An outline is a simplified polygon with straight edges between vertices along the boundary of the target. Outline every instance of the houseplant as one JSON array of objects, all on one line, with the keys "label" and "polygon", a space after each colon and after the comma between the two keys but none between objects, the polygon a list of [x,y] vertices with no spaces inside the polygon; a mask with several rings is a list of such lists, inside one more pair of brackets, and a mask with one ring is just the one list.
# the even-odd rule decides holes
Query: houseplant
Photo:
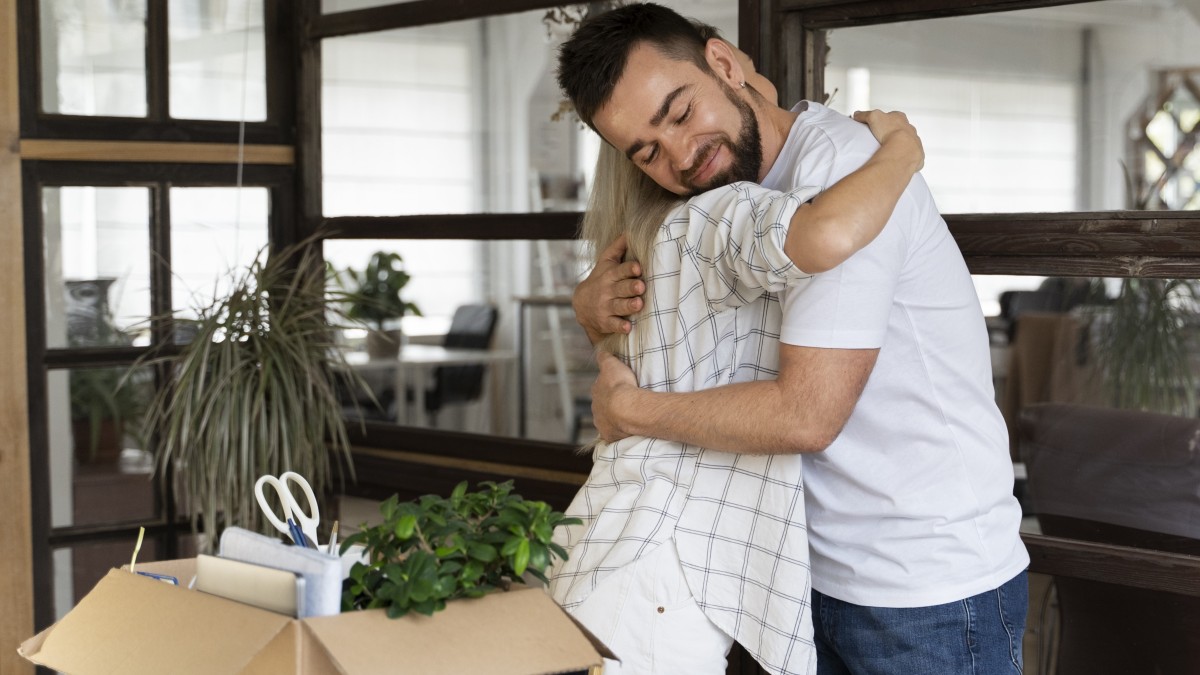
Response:
[{"label": "houseplant", "polygon": [[367,339],[367,350],[370,358],[395,358],[402,339],[397,327],[388,332],[384,323],[402,318],[409,313],[421,316],[419,308],[413,303],[403,300],[401,293],[411,279],[411,275],[405,270],[402,257],[396,252],[376,251],[371,257],[363,270],[348,269],[338,273],[338,279],[343,290],[337,298],[346,304],[346,314],[348,318],[368,323],[371,327]]},{"label": "houseplant", "polygon": [[[127,432],[136,434],[135,422],[139,420],[146,406],[146,373],[125,383],[124,368],[74,368],[69,372],[68,383],[73,442],[76,460],[81,463],[112,463],[118,461]],[[70,348],[126,347],[133,344],[133,335],[119,327],[113,317],[108,296],[109,290],[118,279],[113,278],[75,279],[63,281],[67,320],[67,341]]]},{"label": "houseplant", "polygon": [[430,494],[403,504],[394,496],[381,503],[382,524],[365,528],[343,541],[343,554],[354,544],[363,544],[368,563],[355,563],[343,596],[343,610],[386,608],[389,617],[396,618],[413,611],[427,615],[444,608],[447,600],[478,596],[513,583],[522,583],[525,572],[541,580],[554,557],[568,558],[565,549],[551,541],[555,527],[581,522],[550,509],[543,501],[528,501],[513,492],[512,480],[502,483],[482,482],[476,492],[467,492],[467,482],[460,483],[448,498]]},{"label": "houseplant", "polygon": [[76,368],[69,372],[69,396],[75,456],[80,463],[112,463],[119,459],[125,435],[131,433],[140,438],[136,424],[143,414],[147,404],[145,392],[145,377],[127,376],[122,368]]},{"label": "houseplant", "polygon": [[264,532],[265,521],[253,497],[254,482],[262,475],[294,471],[306,477],[321,498],[331,477],[330,450],[350,467],[349,446],[339,391],[357,390],[363,385],[333,343],[325,296],[327,277],[313,238],[267,256],[265,248],[248,268],[235,277],[228,293],[195,310],[199,318],[188,320],[196,335],[177,356],[151,352],[134,366],[161,365],[172,373],[171,385],[159,389],[149,405],[145,419],[146,437],[155,439],[157,467],[164,480],[174,472],[190,500],[193,528],[200,532],[202,548],[209,548],[223,527],[232,524]]}]

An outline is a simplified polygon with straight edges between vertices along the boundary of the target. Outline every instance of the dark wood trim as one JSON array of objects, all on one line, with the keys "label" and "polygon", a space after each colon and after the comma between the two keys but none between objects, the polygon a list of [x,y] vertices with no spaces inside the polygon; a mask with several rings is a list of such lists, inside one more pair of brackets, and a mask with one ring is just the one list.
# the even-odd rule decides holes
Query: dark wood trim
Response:
[{"label": "dark wood trim", "polygon": [[[192,164],[149,162],[126,162],[25,161],[23,165],[34,170],[40,185],[53,186],[81,185],[88,186],[149,186],[160,183],[167,183],[177,187],[191,187],[212,186],[230,187],[236,184],[237,166],[227,164]],[[243,187],[267,187],[292,183],[293,170],[290,165],[244,165],[242,173]]]},{"label": "dark wood trim", "polygon": [[30,28],[17,31],[18,66],[19,89],[20,131],[22,137],[28,137],[37,130],[35,122],[41,113],[42,90],[40,78],[41,61],[40,54],[40,37],[37,28],[40,24],[38,0],[10,0],[16,3],[17,25]]},{"label": "dark wood trim", "polygon": [[738,0],[738,32],[736,41],[739,48],[753,59],[761,73],[764,66],[762,59],[762,41],[760,37],[762,33],[762,0]]},{"label": "dark wood trim", "polygon": [[305,3],[288,0],[264,0],[264,33],[267,121],[277,126],[282,136],[282,142],[291,145],[296,143],[296,115],[299,107],[296,100],[295,55],[298,47],[299,33],[294,17]]},{"label": "dark wood trim", "polygon": [[[1078,253],[1111,252],[1123,253],[1136,249],[1143,251],[1156,250],[1164,254],[1163,246],[1182,254],[1200,253],[1200,211],[1108,211],[1103,212],[1015,213],[950,214],[943,217],[961,243],[964,237],[971,246],[987,246],[989,252],[1037,246],[1039,239],[1069,237],[1078,241],[1072,248]],[[1006,239],[1018,238],[1020,243],[972,238],[1002,235]],[[1087,243],[1094,239],[1105,243]],[[970,249],[971,253],[982,251]]]},{"label": "dark wood trim", "polygon": [[161,123],[169,118],[169,28],[168,3],[158,2],[147,3],[145,58],[145,90],[147,101],[147,119],[151,122]]},{"label": "dark wood trim", "polygon": [[1074,4],[1078,4],[1080,0],[980,0],[976,2],[969,0],[863,0],[847,2],[838,0],[780,0],[781,12],[802,14],[804,26],[809,29],[823,29],[914,20],[921,20]]},{"label": "dark wood trim", "polygon": [[402,500],[412,499],[425,494],[448,495],[459,482],[466,480],[473,486],[484,480],[496,481],[513,480],[517,491],[525,498],[545,501],[558,510],[565,509],[578,490],[578,485],[511,476],[501,471],[491,472],[473,471],[394,460],[375,454],[355,453],[354,458],[357,480],[346,482],[343,487],[344,494],[373,499],[384,499],[396,493]]},{"label": "dark wood trim", "polygon": [[1109,258],[1104,256],[1084,257],[1028,256],[1002,256],[976,255],[965,258],[972,274],[1028,275],[1090,277],[1200,278],[1200,258],[1163,258],[1144,256]]},{"label": "dark wood trim", "polygon": [[401,239],[465,239],[488,240],[564,240],[577,238],[581,212],[541,212],[537,213],[500,213],[395,216],[373,217],[342,217],[324,218],[321,230],[325,238],[354,239],[396,238]]},{"label": "dark wood trim", "polygon": [[292,25],[300,40],[294,56],[296,103],[296,152],[295,157],[296,173],[297,215],[301,222],[301,231],[305,237],[316,232],[320,226],[323,213],[322,119],[322,51],[320,39],[303,38],[303,26],[320,12],[318,0],[306,0],[297,7]]},{"label": "dark wood trim", "polygon": [[39,631],[54,622],[52,550],[47,539],[51,526],[50,517],[51,509],[47,387],[45,370],[42,363],[46,345],[42,210],[41,189],[37,179],[36,167],[22,163],[22,198],[24,234],[26,345],[27,349],[27,383],[29,407],[29,454],[33,564],[34,612],[35,629]]},{"label": "dark wood trim", "polygon": [[561,0],[414,0],[390,5],[354,10],[311,17],[306,24],[304,34],[307,39],[313,40],[433,24],[467,20],[561,6],[565,3]]},{"label": "dark wood trim", "polygon": [[580,454],[572,445],[515,438],[411,427],[404,427],[392,424],[368,422],[361,431],[357,424],[347,424],[352,445],[382,449],[390,449],[499,464],[510,464],[556,471],[588,474],[592,463],[590,455]]},{"label": "dark wood trim", "polygon": [[1200,596],[1200,556],[1196,556],[1031,534],[1022,534],[1031,559],[1029,570],[1033,572],[1084,579],[1191,596]]}]

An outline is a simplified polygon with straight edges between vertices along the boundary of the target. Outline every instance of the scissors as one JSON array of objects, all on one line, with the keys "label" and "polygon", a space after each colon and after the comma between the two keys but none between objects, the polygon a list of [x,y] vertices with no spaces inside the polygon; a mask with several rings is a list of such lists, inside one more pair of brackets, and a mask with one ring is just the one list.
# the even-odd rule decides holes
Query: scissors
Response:
[{"label": "scissors", "polygon": [[[261,476],[255,484],[255,495],[259,505],[268,520],[278,530],[291,538],[296,545],[317,549],[317,530],[320,520],[319,508],[313,491],[308,481],[298,473],[288,471],[277,477],[269,474]],[[269,484],[274,488],[283,507],[283,519],[279,518],[268,503],[264,491],[264,486]],[[288,486],[289,481],[298,485],[308,501],[307,513],[301,509]]]}]

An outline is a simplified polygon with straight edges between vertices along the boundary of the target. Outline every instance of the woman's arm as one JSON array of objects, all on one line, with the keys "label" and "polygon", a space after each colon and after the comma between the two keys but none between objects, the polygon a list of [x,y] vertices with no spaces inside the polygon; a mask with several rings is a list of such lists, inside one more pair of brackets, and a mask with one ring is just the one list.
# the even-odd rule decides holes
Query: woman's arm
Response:
[{"label": "woman's arm", "polygon": [[784,252],[802,270],[809,273],[824,272],[840,264],[875,238],[889,219],[901,195],[915,174],[923,166],[924,152],[918,135],[903,113],[875,111],[856,112],[853,119],[866,123],[881,145],[878,151],[861,167],[824,191],[810,202],[801,206],[792,217],[789,232],[784,245]]}]

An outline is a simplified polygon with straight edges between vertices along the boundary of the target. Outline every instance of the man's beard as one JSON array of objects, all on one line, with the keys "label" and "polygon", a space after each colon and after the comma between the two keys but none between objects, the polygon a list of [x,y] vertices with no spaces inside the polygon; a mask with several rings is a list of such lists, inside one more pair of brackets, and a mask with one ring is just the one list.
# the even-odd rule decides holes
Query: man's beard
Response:
[{"label": "man's beard", "polygon": [[[692,189],[688,196],[694,196],[703,192],[738,181],[758,181],[763,156],[761,135],[754,111],[750,104],[740,99],[734,90],[722,81],[717,80],[729,100],[739,111],[742,121],[738,137],[735,141],[720,140],[711,142],[697,153],[698,159],[689,174],[683,176],[685,184]],[[691,179],[691,174],[700,169],[718,149],[723,142],[728,148],[733,158],[732,164],[725,170],[714,175],[706,185],[695,185]]]}]

